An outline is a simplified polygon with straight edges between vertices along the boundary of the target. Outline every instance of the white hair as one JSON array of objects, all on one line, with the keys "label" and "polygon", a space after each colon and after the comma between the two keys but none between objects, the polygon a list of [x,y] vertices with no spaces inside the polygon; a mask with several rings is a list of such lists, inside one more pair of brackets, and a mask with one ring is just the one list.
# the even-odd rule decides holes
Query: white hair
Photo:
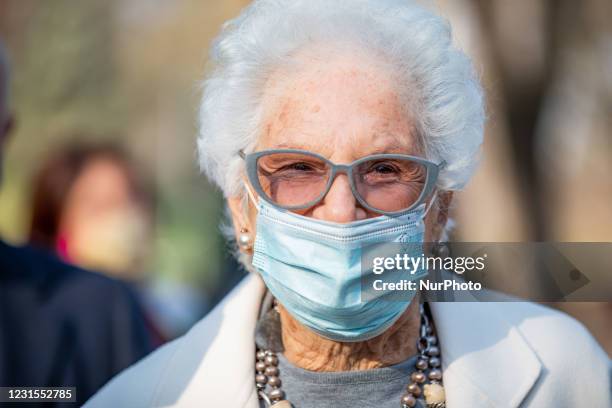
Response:
[{"label": "white hair", "polygon": [[275,70],[289,63],[296,52],[308,46],[334,44],[338,47],[351,44],[381,56],[400,74],[397,86],[399,95],[409,95],[410,100],[402,100],[412,113],[427,158],[437,162],[446,161],[438,180],[438,188],[442,190],[457,190],[463,188],[475,170],[483,137],[484,112],[482,90],[469,58],[453,46],[449,24],[442,18],[413,0],[256,0],[237,17],[227,22],[213,44],[210,55],[213,68],[205,81],[200,109],[198,147],[200,167],[212,181],[220,187],[226,197],[242,195],[244,191],[242,180],[244,164],[238,153],[241,148],[248,152],[254,147],[262,127],[262,98],[267,80]]}]

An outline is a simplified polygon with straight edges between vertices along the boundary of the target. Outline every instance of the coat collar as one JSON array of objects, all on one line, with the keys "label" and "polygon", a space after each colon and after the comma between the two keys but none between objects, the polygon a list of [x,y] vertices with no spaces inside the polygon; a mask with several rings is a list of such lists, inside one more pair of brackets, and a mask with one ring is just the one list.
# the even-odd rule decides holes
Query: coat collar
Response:
[{"label": "coat collar", "polygon": [[437,302],[430,305],[439,340],[444,370],[443,378],[448,407],[518,407],[536,382],[541,372],[541,364],[536,355],[517,328],[509,323],[501,314],[496,304],[479,302],[475,300],[470,302]]},{"label": "coat collar", "polygon": [[[486,407],[518,407],[531,389],[540,375],[541,364],[517,328],[504,319],[495,303],[482,303],[474,302],[431,303],[431,308],[439,339],[444,367],[444,382],[448,408],[473,406]],[[200,406],[204,400],[207,406],[222,406],[255,408],[259,406],[253,379],[254,349],[254,334],[258,311],[265,287],[258,275],[251,274],[219,305],[184,337],[162,380],[154,398],[155,406]]]}]

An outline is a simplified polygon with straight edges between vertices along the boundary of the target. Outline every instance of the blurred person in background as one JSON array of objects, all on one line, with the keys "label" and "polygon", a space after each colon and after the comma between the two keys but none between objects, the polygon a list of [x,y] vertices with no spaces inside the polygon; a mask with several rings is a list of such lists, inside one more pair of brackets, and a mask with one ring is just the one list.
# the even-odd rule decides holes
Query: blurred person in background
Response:
[{"label": "blurred person in background", "polygon": [[127,157],[119,148],[113,145],[84,145],[77,142],[59,149],[45,159],[33,181],[32,214],[29,232],[29,243],[55,251],[65,261],[88,268],[100,270],[127,281],[137,281],[143,273],[145,260],[150,247],[152,200],[136,174]]},{"label": "blurred person in background", "polygon": [[[134,295],[126,286],[115,280],[67,264],[47,252],[29,246],[15,247],[0,240],[0,386],[25,387],[33,386],[56,387],[76,387],[76,401],[81,404],[115,374],[147,354],[153,349],[150,334],[145,325],[143,315]],[[9,72],[8,61],[0,42],[0,163],[13,122],[8,100]]]},{"label": "blurred person in background", "polygon": [[[326,1],[322,0],[257,0],[238,17],[225,24],[210,53],[214,67],[207,78],[200,107],[200,136],[198,142],[201,168],[226,196],[242,265],[252,272],[219,306],[189,332],[115,378],[90,401],[87,406],[198,406],[304,408],[309,407],[538,407],[610,406],[610,360],[585,328],[563,313],[529,302],[431,302],[420,306],[421,294],[411,289],[400,302],[384,293],[372,299],[362,299],[362,274],[361,251],[384,242],[415,243],[420,257],[425,242],[444,242],[448,235],[448,210],[455,192],[464,189],[477,167],[485,119],[482,90],[469,58],[454,47],[448,22],[415,1],[395,0]],[[421,270],[411,280],[422,278],[428,272]]]},{"label": "blurred person in background", "polygon": [[202,295],[189,287],[164,281],[158,285],[154,275],[148,271],[148,259],[152,251],[154,201],[148,185],[135,164],[125,151],[115,144],[84,144],[76,142],[58,149],[44,160],[33,181],[32,212],[29,234],[29,241],[32,245],[54,251],[67,262],[86,268],[98,270],[129,283],[137,289],[148,316],[152,332],[157,333],[156,344],[161,344],[166,339],[175,337],[201,316],[204,310]]}]

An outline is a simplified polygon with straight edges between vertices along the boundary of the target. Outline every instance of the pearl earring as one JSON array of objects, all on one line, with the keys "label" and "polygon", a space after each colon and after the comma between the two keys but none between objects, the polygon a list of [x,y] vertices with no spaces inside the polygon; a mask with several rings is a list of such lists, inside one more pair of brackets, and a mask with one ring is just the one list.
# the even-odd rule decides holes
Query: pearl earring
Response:
[{"label": "pearl earring", "polygon": [[248,231],[247,229],[243,228],[240,230],[240,234],[238,238],[238,243],[240,247],[243,251],[248,251],[252,249],[252,247],[251,240],[252,242],[251,236]]}]

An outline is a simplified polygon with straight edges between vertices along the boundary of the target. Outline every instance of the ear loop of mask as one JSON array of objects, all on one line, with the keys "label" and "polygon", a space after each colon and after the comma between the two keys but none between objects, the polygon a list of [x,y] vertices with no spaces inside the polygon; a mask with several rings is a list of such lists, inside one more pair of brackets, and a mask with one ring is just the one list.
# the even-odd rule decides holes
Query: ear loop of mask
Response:
[{"label": "ear loop of mask", "polygon": [[417,220],[417,225],[420,227],[425,228],[425,219],[431,208],[436,200],[438,192],[437,188],[433,193],[431,197],[431,199],[425,208],[425,210],[421,216],[422,217]]},{"label": "ear loop of mask", "polygon": [[247,182],[244,183],[248,196],[251,200],[257,209],[259,210],[258,203],[258,202],[255,198],[253,191],[252,192],[251,188]]},{"label": "ear loop of mask", "polygon": [[437,199],[437,195],[438,191],[437,189],[434,189],[431,200],[427,206],[422,218],[424,220],[428,214],[428,213],[433,205]]}]

